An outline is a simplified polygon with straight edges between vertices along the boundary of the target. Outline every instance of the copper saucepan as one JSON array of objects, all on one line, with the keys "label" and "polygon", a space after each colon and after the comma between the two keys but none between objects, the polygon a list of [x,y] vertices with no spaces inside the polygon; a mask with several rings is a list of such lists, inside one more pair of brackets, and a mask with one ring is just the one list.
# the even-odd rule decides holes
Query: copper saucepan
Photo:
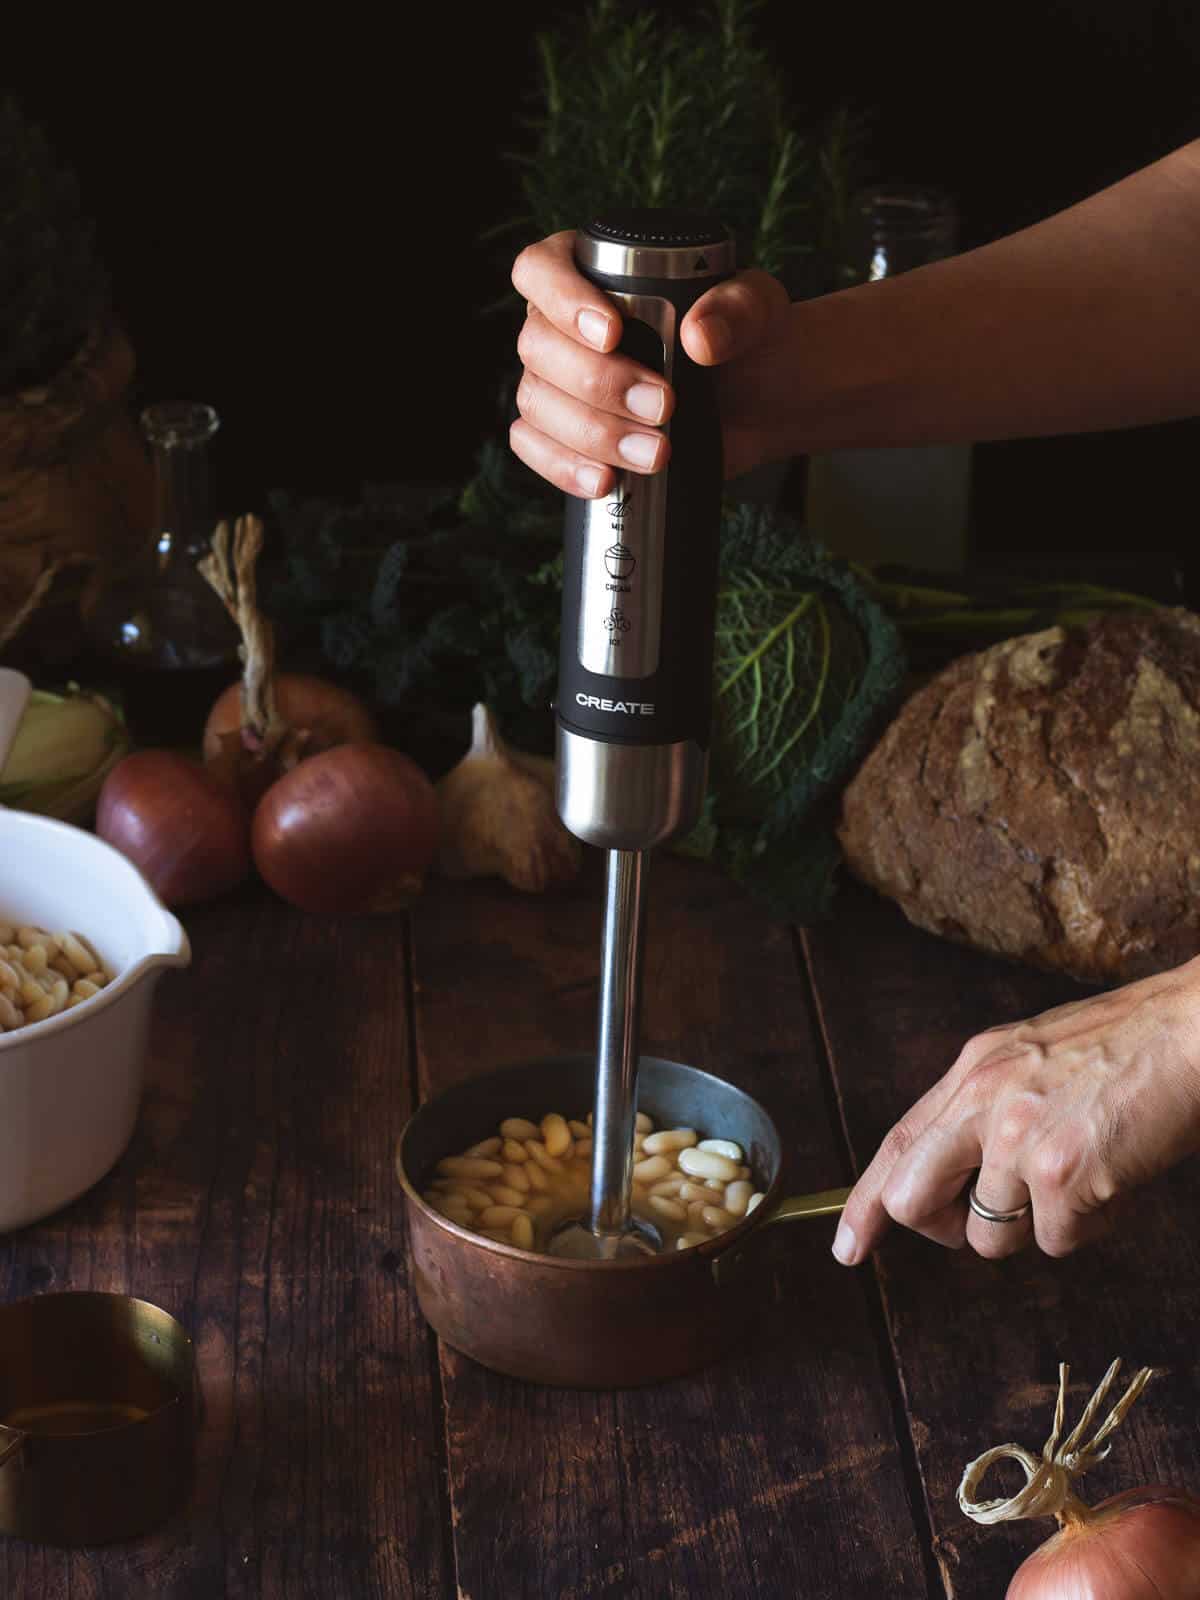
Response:
[{"label": "copper saucepan", "polygon": [[647,1258],[610,1262],[564,1259],[525,1252],[469,1231],[433,1210],[420,1198],[439,1160],[491,1135],[506,1116],[538,1120],[551,1108],[576,1117],[592,1103],[595,1063],[590,1056],[563,1056],[508,1067],[451,1088],[424,1105],[409,1122],[400,1140],[396,1166],[406,1197],[416,1292],[423,1315],[448,1344],[489,1368],[529,1381],[575,1388],[626,1388],[663,1380],[714,1362],[744,1337],[759,1307],[750,1261],[763,1232],[781,1222],[841,1212],[848,1189],[790,1198],[781,1193],[782,1148],[774,1121],[752,1096],[703,1070],[656,1058],[641,1059],[638,1105],[661,1127],[688,1126],[741,1143],[765,1198],[752,1214],[730,1230],[700,1245]]}]

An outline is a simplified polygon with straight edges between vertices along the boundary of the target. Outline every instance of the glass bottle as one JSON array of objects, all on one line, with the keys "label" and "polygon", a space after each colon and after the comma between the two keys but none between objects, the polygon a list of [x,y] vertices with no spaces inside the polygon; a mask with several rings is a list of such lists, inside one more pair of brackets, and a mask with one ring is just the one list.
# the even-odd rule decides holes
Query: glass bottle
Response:
[{"label": "glass bottle", "polygon": [[192,745],[199,741],[209,709],[221,690],[239,676],[238,631],[223,605],[195,566],[208,551],[214,526],[210,487],[210,446],[220,421],[212,407],[193,403],[154,404],[142,413],[141,424],[153,455],[156,516],[144,546],[104,584],[89,610],[87,626],[92,646],[119,693],[131,734],[141,744]]},{"label": "glass bottle", "polygon": [[[806,522],[812,534],[837,554],[866,563],[898,563],[937,572],[961,572],[967,563],[971,445],[944,445],[841,450],[813,456],[809,463],[806,494]],[[849,283],[878,281],[955,254],[959,220],[952,199],[940,190],[910,184],[865,189],[851,203],[847,226]]]}]

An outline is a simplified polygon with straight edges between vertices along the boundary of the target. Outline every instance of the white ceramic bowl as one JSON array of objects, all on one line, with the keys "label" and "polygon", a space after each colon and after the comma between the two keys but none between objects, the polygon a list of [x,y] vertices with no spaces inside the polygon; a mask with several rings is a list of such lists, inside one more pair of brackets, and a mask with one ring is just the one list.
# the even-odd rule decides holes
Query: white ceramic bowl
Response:
[{"label": "white ceramic bowl", "polygon": [[121,1156],[132,1137],[142,1091],[151,1000],[158,978],[166,968],[187,966],[191,956],[185,931],[127,859],[90,832],[41,816],[0,808],[0,921],[79,933],[94,947],[113,980],[89,1001],[48,1019],[0,1035],[0,1230],[9,1230],[43,1218],[69,1203],[97,1182]]}]

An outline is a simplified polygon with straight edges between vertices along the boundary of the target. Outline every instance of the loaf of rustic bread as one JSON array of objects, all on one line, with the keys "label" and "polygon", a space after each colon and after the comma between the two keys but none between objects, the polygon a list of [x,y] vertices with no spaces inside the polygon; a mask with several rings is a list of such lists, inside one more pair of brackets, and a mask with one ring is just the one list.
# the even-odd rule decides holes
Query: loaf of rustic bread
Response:
[{"label": "loaf of rustic bread", "polygon": [[1081,630],[1056,628],[1010,640],[954,662],[908,700],[845,792],[839,837],[854,874],[897,901],[911,922],[940,935],[1088,981],[1120,982],[1175,965],[1200,952],[1200,617],[1183,609],[1111,614]]}]

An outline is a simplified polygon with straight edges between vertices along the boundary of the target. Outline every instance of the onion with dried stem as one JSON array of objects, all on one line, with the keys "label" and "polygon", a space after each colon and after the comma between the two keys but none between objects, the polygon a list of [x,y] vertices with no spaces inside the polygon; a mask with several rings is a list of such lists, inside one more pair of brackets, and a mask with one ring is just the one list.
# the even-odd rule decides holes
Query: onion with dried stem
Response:
[{"label": "onion with dried stem", "polygon": [[[957,1495],[963,1513],[983,1524],[1041,1516],[1055,1516],[1059,1531],[1024,1561],[1009,1584],[1005,1600],[1197,1600],[1200,1595],[1200,1498],[1185,1490],[1156,1485],[1133,1488],[1090,1508],[1074,1493],[1074,1480],[1111,1451],[1108,1440],[1155,1373],[1149,1366],[1140,1370],[1090,1440],[1086,1438],[1120,1370],[1120,1360],[1113,1362],[1069,1436],[1062,1440],[1069,1366],[1061,1365],[1053,1429],[1040,1458],[1012,1442],[985,1451],[966,1467]],[[980,1501],[973,1498],[984,1475],[996,1461],[1008,1457],[1017,1460],[1026,1474],[1026,1485],[1012,1497]]]}]

